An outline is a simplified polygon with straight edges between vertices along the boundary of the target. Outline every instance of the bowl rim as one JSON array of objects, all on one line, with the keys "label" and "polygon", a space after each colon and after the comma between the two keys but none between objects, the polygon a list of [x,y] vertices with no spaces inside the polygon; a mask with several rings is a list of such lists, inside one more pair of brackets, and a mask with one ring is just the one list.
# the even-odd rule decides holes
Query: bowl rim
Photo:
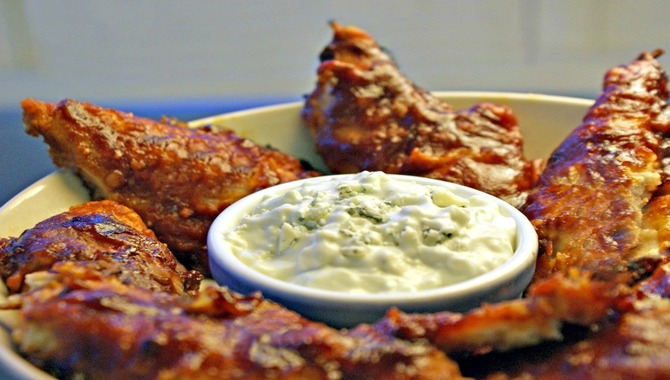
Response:
[{"label": "bowl rim", "polygon": [[435,179],[395,174],[390,175],[397,179],[430,185],[445,186],[458,194],[481,195],[494,201],[504,213],[513,218],[517,226],[516,237],[516,247],[513,255],[503,264],[490,271],[465,281],[436,288],[413,291],[378,293],[350,293],[342,291],[319,289],[312,288],[283,281],[257,271],[245,264],[233,254],[225,254],[225,243],[220,236],[222,229],[235,223],[243,213],[248,212],[267,195],[274,195],[297,187],[307,182],[316,182],[353,176],[357,174],[334,174],[288,182],[255,192],[234,203],[216,217],[208,232],[207,241],[210,266],[221,268],[236,281],[242,281],[270,298],[278,295],[284,299],[299,300],[304,303],[307,298],[313,303],[345,305],[352,307],[363,305],[392,306],[404,306],[419,305],[432,302],[454,300],[508,284],[524,273],[530,265],[534,266],[537,257],[538,241],[535,229],[523,213],[506,202],[496,197],[462,185]]}]

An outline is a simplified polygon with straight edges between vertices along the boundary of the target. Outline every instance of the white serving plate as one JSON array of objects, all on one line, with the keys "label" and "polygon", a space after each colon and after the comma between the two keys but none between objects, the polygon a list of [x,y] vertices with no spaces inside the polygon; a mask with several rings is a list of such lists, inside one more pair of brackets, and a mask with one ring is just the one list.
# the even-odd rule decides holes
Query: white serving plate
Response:
[{"label": "white serving plate", "polygon": [[[594,100],[547,95],[489,92],[436,92],[435,94],[458,109],[469,107],[480,102],[486,101],[509,105],[517,115],[526,144],[525,151],[529,158],[548,158],[554,149],[580,122]],[[263,145],[270,145],[282,151],[306,160],[318,169],[325,170],[323,163],[314,150],[312,142],[300,119],[301,101],[285,104],[240,111],[193,121],[192,126],[211,124],[232,128],[239,134]],[[88,192],[76,176],[65,170],[59,170],[39,180],[25,189],[0,208],[0,237],[18,236],[21,232],[48,217],[64,211],[69,207],[89,200]],[[0,323],[6,328],[0,329],[0,379],[15,379],[54,380],[51,376],[28,363],[13,350],[8,329],[16,318],[16,312],[0,312]]]}]

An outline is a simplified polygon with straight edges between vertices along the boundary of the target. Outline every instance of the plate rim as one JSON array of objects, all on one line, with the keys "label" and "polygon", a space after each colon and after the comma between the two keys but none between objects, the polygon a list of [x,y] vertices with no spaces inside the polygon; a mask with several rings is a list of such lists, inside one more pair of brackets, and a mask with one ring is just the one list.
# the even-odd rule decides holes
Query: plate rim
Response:
[{"label": "plate rim", "polygon": [[[560,95],[546,94],[535,92],[515,92],[493,91],[431,91],[431,94],[442,99],[448,100],[454,98],[473,100],[482,99],[492,99],[486,101],[495,102],[493,99],[506,100],[531,100],[534,102],[546,101],[565,104],[566,103],[582,106],[590,106],[596,100],[584,97]],[[276,111],[303,105],[305,101],[293,101],[250,108],[224,113],[218,114],[196,119],[188,122],[190,127],[198,127],[212,124],[216,125],[228,119],[243,117],[252,113]]]}]

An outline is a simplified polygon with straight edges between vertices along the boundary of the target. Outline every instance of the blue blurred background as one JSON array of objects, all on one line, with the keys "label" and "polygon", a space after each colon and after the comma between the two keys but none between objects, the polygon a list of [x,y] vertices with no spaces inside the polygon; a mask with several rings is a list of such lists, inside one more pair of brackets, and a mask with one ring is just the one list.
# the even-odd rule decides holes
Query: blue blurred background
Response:
[{"label": "blue blurred background", "polygon": [[[347,0],[329,1],[188,1],[164,0],[115,2],[72,0],[36,1],[0,0],[0,204],[29,184],[54,170],[43,142],[24,134],[18,102],[27,96],[54,102],[69,97],[156,118],[165,115],[187,120],[240,109],[301,99],[314,85],[318,54],[331,38],[328,20],[361,26],[392,52],[404,73],[422,87],[433,90],[483,90],[545,93],[593,98],[599,93],[602,75],[608,68],[633,60],[642,50],[670,49],[670,2],[658,0],[643,1],[620,1],[574,0],[570,1],[494,0],[452,1]],[[660,62],[668,67],[668,57],[661,57]]]}]

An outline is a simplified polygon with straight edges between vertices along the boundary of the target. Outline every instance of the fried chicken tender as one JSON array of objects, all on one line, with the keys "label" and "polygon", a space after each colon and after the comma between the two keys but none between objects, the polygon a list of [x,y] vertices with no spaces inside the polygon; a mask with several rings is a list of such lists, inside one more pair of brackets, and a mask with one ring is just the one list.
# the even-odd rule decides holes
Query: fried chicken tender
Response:
[{"label": "fried chicken tender", "polygon": [[366,170],[406,174],[440,179],[466,185],[500,197],[518,207],[522,204],[528,191],[533,187],[539,173],[539,163],[526,159],[523,153],[523,140],[516,117],[511,109],[505,106],[488,103],[477,104],[468,110],[456,111],[448,104],[439,100],[403,75],[389,55],[365,32],[355,27],[331,23],[335,38],[321,53],[316,87],[306,100],[302,113],[302,118],[314,138],[317,150],[330,170],[337,173],[350,173]]},{"label": "fried chicken tender", "polygon": [[462,366],[475,377],[496,380],[520,379],[527,380],[554,379],[666,379],[670,377],[670,304],[668,283],[670,285],[670,266],[666,263],[658,266],[653,275],[633,286],[635,291],[621,299],[616,313],[594,325],[581,329],[573,327],[567,331],[567,338],[559,343],[545,344],[503,354],[484,355],[470,363],[462,362]]},{"label": "fried chicken tender", "polygon": [[525,298],[492,304],[487,304],[463,314],[446,312],[427,314],[409,314],[396,310],[391,310],[383,320],[377,323],[376,328],[404,339],[414,340],[423,339],[427,340],[446,352],[454,354],[480,354],[494,350],[504,351],[520,347],[532,346],[545,341],[561,340],[563,336],[560,328],[567,324],[577,324],[587,326],[601,321],[631,294],[630,289],[605,282],[593,281],[582,276],[563,277],[556,276],[535,286]]},{"label": "fried chicken tender", "polygon": [[125,283],[145,289],[182,295],[193,294],[198,290],[202,276],[199,272],[186,270],[163,243],[159,242],[135,212],[126,207],[111,201],[87,202],[73,207],[68,211],[49,218],[22,233],[20,237],[0,239],[0,275],[10,293],[19,293],[30,289],[26,277],[33,273],[47,271],[58,262],[70,261],[94,267],[100,272],[115,276]]},{"label": "fried chicken tender", "polygon": [[525,364],[522,368],[518,367],[503,376],[491,376],[492,379],[554,379],[559,378],[582,379],[670,379],[670,334],[670,301],[657,299],[646,307],[625,314],[611,324],[607,324],[597,332],[575,344],[563,346],[553,354],[549,360],[535,364]]},{"label": "fried chicken tender", "polygon": [[[588,112],[583,122],[554,152],[534,192],[522,209],[533,223],[540,238],[541,251],[534,279],[524,298],[481,307],[464,314],[445,313],[414,315],[392,310],[376,328],[409,340],[426,339],[450,354],[460,353],[481,358],[473,368],[482,377],[495,373],[491,378],[547,379],[568,378],[667,378],[670,368],[665,364],[670,352],[665,331],[670,321],[670,250],[670,199],[669,154],[670,110],[667,105],[667,77],[655,58],[662,52],[642,53],[634,62],[610,70],[605,76],[603,93]],[[565,332],[577,328],[582,334],[566,337]],[[550,354],[531,355],[543,349],[551,349]],[[499,358],[512,364],[499,366]]]},{"label": "fried chicken tender", "polygon": [[422,379],[461,379],[458,367],[440,351],[425,343],[404,341],[370,330],[340,331],[319,323],[311,322],[291,311],[256,295],[242,296],[226,289],[206,288],[192,299],[126,285],[112,277],[73,262],[63,262],[51,268],[56,275],[46,286],[23,295],[20,321],[13,335],[20,351],[35,364],[49,369],[66,378],[125,379]]},{"label": "fried chicken tender", "polygon": [[95,197],[114,200],[135,210],[156,234],[159,240],[166,243],[182,263],[205,274],[209,274],[206,246],[206,234],[213,219],[225,208],[242,197],[258,190],[280,183],[317,175],[314,171],[306,170],[297,159],[272,149],[260,147],[251,141],[237,136],[230,130],[214,130],[208,127],[190,129],[185,124],[171,120],[155,121],[130,114],[68,99],[55,105],[26,98],[21,104],[27,133],[36,136],[41,135],[49,146],[52,159],[57,166],[71,169],[80,175],[95,192]]},{"label": "fried chicken tender", "polygon": [[629,64],[614,68],[605,75],[602,94],[588,112],[583,121],[553,153],[533,192],[522,210],[536,228],[541,243],[534,281],[539,281],[556,273],[565,273],[576,268],[604,278],[625,274],[634,282],[636,262],[666,254],[670,241],[670,199],[666,188],[670,185],[667,155],[669,141],[666,137],[670,130],[670,109],[666,102],[668,95],[666,74],[655,59],[661,51],[643,54]]}]

